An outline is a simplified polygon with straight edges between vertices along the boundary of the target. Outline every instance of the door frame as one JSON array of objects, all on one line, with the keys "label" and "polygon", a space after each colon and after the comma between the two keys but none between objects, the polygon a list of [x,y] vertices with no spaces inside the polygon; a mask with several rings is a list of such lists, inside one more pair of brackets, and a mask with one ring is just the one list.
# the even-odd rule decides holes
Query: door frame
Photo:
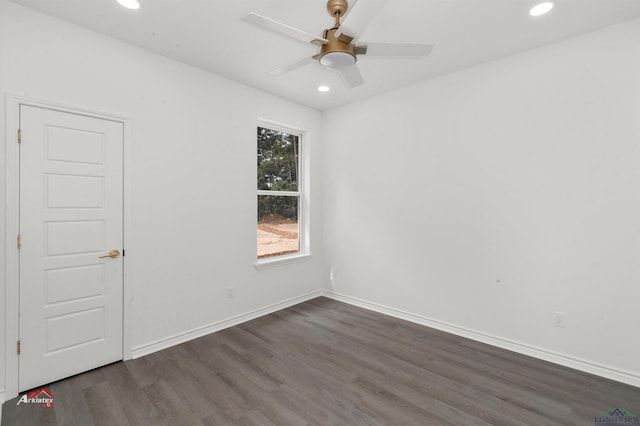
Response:
[{"label": "door frame", "polygon": [[[5,289],[5,361],[4,369],[5,373],[5,399],[8,400],[18,396],[19,370],[19,357],[16,351],[16,344],[19,334],[19,261],[17,245],[17,237],[19,229],[19,152],[17,140],[21,105],[37,107],[119,122],[123,124],[123,247],[131,254],[135,253],[128,238],[131,222],[131,170],[130,163],[131,119],[125,116],[83,107],[74,106],[58,102],[17,95],[7,94],[5,107],[6,113],[6,133],[5,137],[6,155],[6,219],[5,228],[6,232],[5,259],[6,271],[4,279]],[[131,261],[123,259],[123,360],[132,359],[132,310]]]}]

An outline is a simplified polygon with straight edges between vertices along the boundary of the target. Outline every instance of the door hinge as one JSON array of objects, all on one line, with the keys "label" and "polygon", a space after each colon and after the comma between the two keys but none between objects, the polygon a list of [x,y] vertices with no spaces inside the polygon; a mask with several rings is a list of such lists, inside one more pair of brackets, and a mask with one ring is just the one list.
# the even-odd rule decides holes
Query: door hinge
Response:
[{"label": "door hinge", "polygon": [[22,133],[21,129],[18,129],[18,136],[17,134],[18,139],[18,143],[21,143],[22,141]]},{"label": "door hinge", "polygon": [[17,354],[19,355],[21,352],[21,340],[17,340]]},{"label": "door hinge", "polygon": [[17,239],[17,248],[20,249],[21,249],[22,243],[22,238],[21,234],[18,234]]}]

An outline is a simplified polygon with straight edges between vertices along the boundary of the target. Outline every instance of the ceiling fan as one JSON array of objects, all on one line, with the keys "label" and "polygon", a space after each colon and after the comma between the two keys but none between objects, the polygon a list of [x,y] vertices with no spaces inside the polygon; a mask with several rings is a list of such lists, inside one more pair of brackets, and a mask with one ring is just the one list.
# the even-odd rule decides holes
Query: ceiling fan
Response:
[{"label": "ceiling fan", "polygon": [[433,44],[419,43],[373,43],[357,44],[358,39],[383,6],[386,0],[361,0],[356,4],[356,0],[351,0],[351,8],[348,14],[349,5],[346,0],[327,0],[327,11],[335,20],[334,27],[324,30],[323,36],[319,37],[253,12],[246,15],[243,19],[247,22],[303,42],[313,44],[321,49],[316,55],[299,60],[271,71],[269,75],[281,75],[317,61],[320,65],[337,71],[343,78],[349,87],[356,87],[363,84],[364,80],[356,63],[359,56],[416,57],[427,57],[433,48]]}]

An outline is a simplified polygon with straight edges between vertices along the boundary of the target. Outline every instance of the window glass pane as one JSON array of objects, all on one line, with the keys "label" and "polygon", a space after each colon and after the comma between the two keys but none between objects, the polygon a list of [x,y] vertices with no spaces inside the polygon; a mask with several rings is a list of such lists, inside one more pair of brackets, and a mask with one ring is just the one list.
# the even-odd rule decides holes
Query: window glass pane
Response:
[{"label": "window glass pane", "polygon": [[258,173],[258,190],[291,191],[298,191],[298,162],[299,150],[298,141],[299,137],[297,136],[266,128],[258,127],[257,137],[258,141],[257,159]]},{"label": "window glass pane", "polygon": [[299,196],[294,196],[258,195],[258,208],[257,243],[258,258],[288,254],[299,253],[299,239],[298,210]]}]

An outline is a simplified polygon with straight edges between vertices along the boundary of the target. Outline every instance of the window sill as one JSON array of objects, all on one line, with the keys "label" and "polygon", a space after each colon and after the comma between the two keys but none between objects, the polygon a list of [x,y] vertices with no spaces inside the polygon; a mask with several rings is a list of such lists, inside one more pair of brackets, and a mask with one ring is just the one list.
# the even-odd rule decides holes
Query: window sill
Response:
[{"label": "window sill", "polygon": [[259,259],[255,265],[254,265],[257,270],[265,269],[280,266],[306,261],[311,258],[311,253],[295,253],[297,254],[279,256],[272,258]]}]

